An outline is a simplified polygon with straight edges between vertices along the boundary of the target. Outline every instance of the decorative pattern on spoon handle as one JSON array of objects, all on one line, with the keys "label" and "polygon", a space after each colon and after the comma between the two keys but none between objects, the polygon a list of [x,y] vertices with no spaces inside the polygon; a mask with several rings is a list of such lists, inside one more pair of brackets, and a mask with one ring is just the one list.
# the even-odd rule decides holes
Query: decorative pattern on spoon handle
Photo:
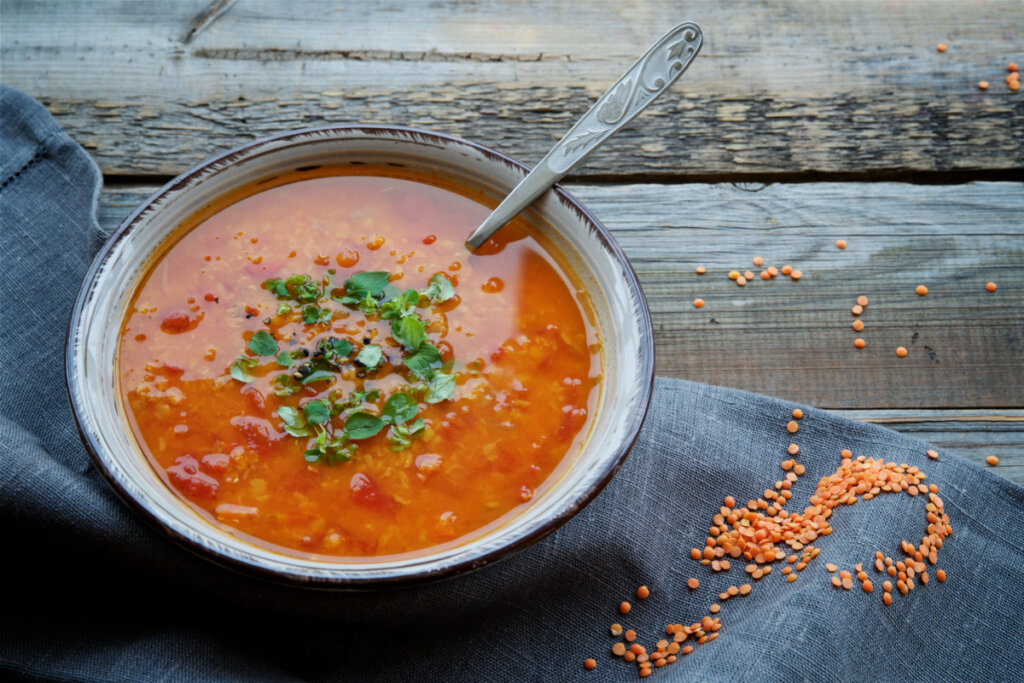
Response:
[{"label": "decorative pattern on spoon handle", "polygon": [[563,175],[582,160],[608,137],[629,122],[675,81],[688,67],[701,48],[703,36],[697,24],[686,22],[674,28],[656,43],[611,87],[546,156],[544,161],[553,173]]}]

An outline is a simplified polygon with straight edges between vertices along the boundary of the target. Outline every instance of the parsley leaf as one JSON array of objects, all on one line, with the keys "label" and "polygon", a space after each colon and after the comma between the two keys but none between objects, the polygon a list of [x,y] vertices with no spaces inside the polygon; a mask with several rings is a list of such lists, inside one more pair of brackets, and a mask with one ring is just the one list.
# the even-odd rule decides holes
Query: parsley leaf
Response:
[{"label": "parsley leaf", "polygon": [[287,368],[292,366],[294,360],[292,356],[289,352],[285,351],[281,351],[277,356],[276,360],[279,365]]},{"label": "parsley leaf", "polygon": [[381,346],[371,344],[366,344],[355,358],[355,362],[359,363],[369,370],[374,370],[382,364],[384,356]]},{"label": "parsley leaf", "polygon": [[244,356],[238,356],[229,368],[230,374],[233,378],[246,384],[255,378],[248,372],[260,364],[257,359]]},{"label": "parsley leaf", "polygon": [[405,393],[398,392],[393,394],[388,398],[382,411],[381,418],[385,423],[395,425],[407,422],[415,418],[418,413],[418,407],[417,403],[413,397]]},{"label": "parsley leaf", "polygon": [[427,379],[431,371],[441,366],[441,356],[440,352],[434,345],[427,341],[423,341],[419,346],[415,354],[404,359],[404,363],[414,374],[422,379]]},{"label": "parsley leaf", "polygon": [[450,398],[454,393],[456,384],[454,375],[447,374],[442,372],[435,372],[427,381],[427,392],[424,400],[428,403],[437,403]]},{"label": "parsley leaf", "polygon": [[248,349],[258,356],[273,356],[277,354],[279,349],[277,342],[269,333],[264,330],[258,330],[248,342]]},{"label": "parsley leaf", "polygon": [[431,277],[427,289],[422,292],[423,296],[427,297],[430,301],[436,304],[445,302],[453,298],[455,294],[454,287],[449,279],[440,272]]},{"label": "parsley leaf", "polygon": [[284,280],[280,279],[269,279],[262,283],[262,286],[270,291],[278,298],[283,299],[288,299],[292,297]]},{"label": "parsley leaf", "polygon": [[339,367],[347,358],[351,353],[353,349],[353,345],[348,340],[331,337],[328,339],[319,341],[314,356],[322,356],[325,362],[335,367]]},{"label": "parsley leaf", "polygon": [[369,438],[379,433],[385,425],[382,419],[365,412],[356,412],[349,416],[346,421],[344,427],[344,432],[350,439],[357,440]]}]

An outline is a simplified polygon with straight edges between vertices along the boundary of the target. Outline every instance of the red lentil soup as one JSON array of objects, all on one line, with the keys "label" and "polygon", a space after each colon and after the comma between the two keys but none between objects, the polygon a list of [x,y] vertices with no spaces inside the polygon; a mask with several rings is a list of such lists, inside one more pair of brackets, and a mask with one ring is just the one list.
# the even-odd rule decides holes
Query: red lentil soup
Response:
[{"label": "red lentil soup", "polygon": [[300,172],[243,190],[196,215],[152,262],[129,307],[121,330],[118,373],[125,414],[136,439],[161,479],[199,514],[229,532],[276,551],[327,560],[400,554],[468,540],[508,519],[559,476],[560,464],[577,452],[593,420],[602,372],[601,348],[586,292],[536,230],[520,217],[475,255],[463,248],[464,237],[490,210],[483,199],[462,188],[403,169],[367,167]]}]

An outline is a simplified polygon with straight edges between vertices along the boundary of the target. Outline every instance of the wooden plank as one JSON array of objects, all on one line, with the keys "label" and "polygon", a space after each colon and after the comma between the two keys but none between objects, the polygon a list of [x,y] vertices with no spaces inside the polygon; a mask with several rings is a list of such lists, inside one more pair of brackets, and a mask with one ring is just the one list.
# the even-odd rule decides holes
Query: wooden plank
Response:
[{"label": "wooden plank", "polygon": [[[497,2],[470,5],[442,2],[407,8],[380,3],[290,2],[284,0],[237,3],[187,44],[181,42],[208,0],[174,2],[97,0],[89,3],[39,2],[5,5],[0,40],[3,80],[44,100],[64,127],[91,150],[107,174],[175,174],[212,153],[261,136],[312,125],[364,122],[421,126],[478,140],[533,163],[656,36],[681,19],[697,19],[708,35],[704,51],[681,82],[636,123],[587,163],[580,175],[721,176],[751,174],[1020,169],[1024,164],[1024,92],[1011,93],[1002,82],[1008,60],[1024,61],[1024,6],[1017,0],[969,4],[957,2],[822,2],[741,0],[688,6],[666,0],[633,4],[602,0],[586,4]],[[993,84],[985,94],[975,88],[981,78]],[[939,40],[951,45],[946,55],[934,51]]]},{"label": "wooden plank", "polygon": [[883,425],[927,442],[986,467],[986,458],[991,455],[998,456],[999,462],[992,471],[1024,486],[1024,409],[994,412],[978,410],[949,410],[939,411],[917,410],[877,410],[837,411],[846,417]]},{"label": "wooden plank", "polygon": [[[891,183],[811,183],[758,187],[726,185],[573,185],[569,187],[607,224],[631,259],[647,293],[655,327],[658,374],[735,387],[832,409],[1013,409],[1024,405],[1024,285],[1019,276],[1024,257],[1024,185],[1017,183],[975,183],[957,186],[915,186]],[[156,187],[132,185],[109,188],[103,195],[101,223],[109,229]],[[726,277],[728,270],[757,270],[750,262],[755,254],[778,266],[789,262],[804,273],[800,283],[781,277],[768,283],[758,279],[741,289]],[[854,350],[850,308],[861,293],[871,298],[860,334],[869,344],[863,351]],[[927,298],[914,295],[914,286],[924,283],[931,289]],[[899,360],[893,352],[898,344],[910,349],[908,357]],[[848,240],[848,248],[840,252],[833,243],[838,237]],[[994,295],[983,288],[988,279],[999,283]],[[697,296],[707,301],[703,310],[691,306]],[[696,276],[696,265],[706,265],[709,274]]]}]

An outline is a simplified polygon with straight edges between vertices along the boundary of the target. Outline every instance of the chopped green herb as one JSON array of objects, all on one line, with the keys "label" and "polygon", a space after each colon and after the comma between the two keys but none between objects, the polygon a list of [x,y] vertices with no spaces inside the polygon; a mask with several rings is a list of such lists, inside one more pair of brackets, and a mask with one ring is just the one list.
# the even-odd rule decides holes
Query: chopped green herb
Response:
[{"label": "chopped green herb", "polygon": [[290,367],[293,363],[294,359],[290,353],[285,351],[281,351],[277,356],[277,363],[281,366],[286,368]]},{"label": "chopped green herb", "polygon": [[277,342],[269,333],[264,330],[258,330],[248,342],[248,349],[258,356],[273,356],[277,354],[279,349]]},{"label": "chopped green herb", "polygon": [[434,345],[427,341],[423,341],[419,346],[415,354],[404,359],[404,364],[417,376],[422,379],[427,379],[433,370],[440,367],[442,363],[440,351]]},{"label": "chopped green herb", "polygon": [[230,375],[235,379],[246,384],[255,378],[248,372],[259,365],[259,361],[255,358],[251,358],[246,356],[238,356],[229,369]]},{"label": "chopped green herb", "polygon": [[288,315],[293,311],[290,305],[286,303],[280,303],[277,308],[277,315],[282,316]]},{"label": "chopped green herb", "polygon": [[431,277],[427,290],[423,290],[423,295],[429,299],[432,303],[442,303],[453,298],[455,294],[454,287],[449,279],[440,272]]},{"label": "chopped green herb", "polygon": [[302,385],[307,385],[314,382],[331,380],[336,376],[332,371],[323,369],[317,369],[310,373],[301,380]]},{"label": "chopped green herb", "polygon": [[418,413],[418,407],[417,403],[413,397],[405,393],[397,392],[389,396],[382,411],[381,416],[385,423],[394,425],[410,421],[415,418]]},{"label": "chopped green herb", "polygon": [[281,397],[286,397],[292,395],[301,388],[300,386],[290,374],[286,373],[280,373],[274,380],[274,395]]},{"label": "chopped green herb", "polygon": [[381,418],[364,412],[356,412],[349,416],[345,422],[344,431],[349,438],[355,440],[359,440],[369,438],[379,433],[385,425]]},{"label": "chopped green herb", "polygon": [[391,324],[391,334],[394,339],[403,345],[405,351],[416,351],[422,342],[426,341],[427,337],[425,324],[416,315],[408,315],[397,320],[393,320]]},{"label": "chopped green herb", "polygon": [[450,398],[454,393],[456,384],[454,376],[441,372],[436,372],[427,381],[427,392],[424,400],[428,403],[437,403]]},{"label": "chopped green herb", "polygon": [[407,424],[397,424],[390,427],[388,431],[388,439],[391,450],[397,452],[409,447],[412,440],[421,436],[424,431],[425,424],[422,418],[417,418],[414,422]]},{"label": "chopped green herb", "polygon": [[362,365],[369,370],[374,370],[382,364],[384,356],[381,346],[371,344],[365,344],[355,359],[356,362]]},{"label": "chopped green herb", "polygon": [[335,367],[340,367],[343,362],[347,360],[353,349],[352,343],[347,340],[333,337],[318,342],[315,356],[322,356],[327,363]]},{"label": "chopped green herb", "polygon": [[[344,283],[346,297],[341,302],[354,304],[368,297],[375,299],[380,297],[389,281],[391,275],[386,271],[368,271],[355,274]],[[344,300],[352,298],[352,302]]]},{"label": "chopped green herb", "polygon": [[307,402],[303,407],[303,411],[306,419],[310,424],[320,425],[331,419],[331,408],[329,403],[321,398]]},{"label": "chopped green herb", "polygon": [[278,416],[285,422],[285,431],[292,436],[299,437],[310,436],[312,432],[309,427],[306,419],[303,414],[294,408],[289,406],[280,406],[277,411]]}]

